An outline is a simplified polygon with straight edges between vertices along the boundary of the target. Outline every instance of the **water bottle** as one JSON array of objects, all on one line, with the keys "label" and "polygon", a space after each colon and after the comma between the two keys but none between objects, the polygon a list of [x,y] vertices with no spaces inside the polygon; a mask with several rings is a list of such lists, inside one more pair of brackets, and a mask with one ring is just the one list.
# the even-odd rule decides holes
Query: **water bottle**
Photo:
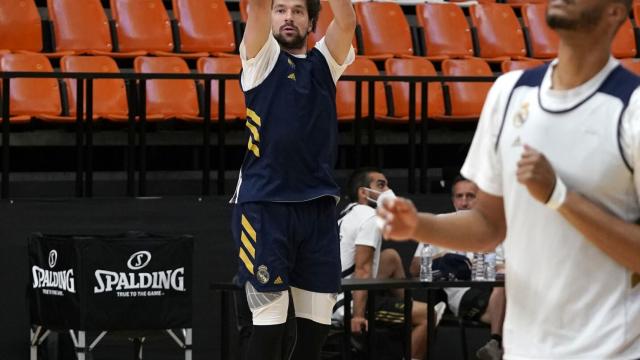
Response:
[{"label": "water bottle", "polygon": [[490,252],[492,253],[487,253],[485,256],[486,276],[486,280],[491,281],[495,281],[496,277],[496,253],[494,252]]},{"label": "water bottle", "polygon": [[419,275],[420,281],[433,281],[432,271],[433,251],[433,247],[428,244],[424,244],[420,256],[420,271]]},{"label": "water bottle", "polygon": [[477,281],[485,281],[485,258],[484,260],[485,254],[482,252],[474,252],[473,257],[472,280]]}]

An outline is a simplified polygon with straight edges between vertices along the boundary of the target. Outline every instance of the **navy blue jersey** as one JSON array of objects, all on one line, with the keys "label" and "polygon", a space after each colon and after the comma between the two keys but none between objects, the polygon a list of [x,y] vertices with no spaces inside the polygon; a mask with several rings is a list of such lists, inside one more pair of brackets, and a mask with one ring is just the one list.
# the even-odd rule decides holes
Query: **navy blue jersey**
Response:
[{"label": "navy blue jersey", "polygon": [[320,51],[314,48],[303,59],[281,51],[274,68],[260,85],[245,92],[247,115],[248,150],[242,165],[238,187],[232,201],[239,203],[262,201],[305,201],[324,196],[338,196],[339,189],[332,176],[337,150],[337,120],[335,98],[336,88],[326,60]]}]

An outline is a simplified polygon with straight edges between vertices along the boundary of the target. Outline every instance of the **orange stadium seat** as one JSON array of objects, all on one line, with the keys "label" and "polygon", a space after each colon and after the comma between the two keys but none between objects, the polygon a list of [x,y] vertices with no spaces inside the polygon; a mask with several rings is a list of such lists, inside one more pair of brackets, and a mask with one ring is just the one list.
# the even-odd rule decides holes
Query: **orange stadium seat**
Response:
[{"label": "orange stadium seat", "polygon": [[[330,24],[333,19],[333,13],[329,4],[328,0],[321,0],[321,9],[316,26],[315,32],[309,33],[307,40],[307,46],[310,50],[315,44],[318,41],[325,36],[327,30]],[[355,35],[353,39],[352,44],[357,54],[357,45]]]},{"label": "orange stadium seat", "polygon": [[[116,121],[128,121],[128,103],[124,80],[120,79],[95,79],[93,82],[93,119],[101,118]],[[98,73],[102,72],[111,73],[119,73],[120,71],[116,63],[112,58],[105,56],[66,56],[61,58],[60,65],[62,72],[91,72]],[[77,96],[76,91],[76,80],[67,78],[65,81],[68,96],[69,114],[75,117],[76,113]]]},{"label": "orange stadium seat", "polygon": [[[338,119],[342,121],[350,121],[355,119],[355,98],[356,90],[355,81],[338,81],[336,92],[336,102]],[[354,62],[345,70],[344,75],[362,75],[371,76],[380,75],[374,62],[368,58],[357,56]],[[375,95],[375,106],[374,115],[379,118],[387,116],[387,107],[384,86],[382,82],[376,82],[374,87]],[[369,115],[368,108],[368,83],[362,82],[362,91],[361,113],[364,118]]]},{"label": "orange stadium seat", "polygon": [[116,31],[118,39],[119,50],[124,52],[137,51],[145,51],[153,55],[166,56],[177,56],[189,58],[195,58],[209,55],[205,52],[193,53],[173,53],[174,45],[170,21],[162,0],[110,0],[111,10],[112,16],[116,23]]},{"label": "orange stadium seat", "polygon": [[426,57],[456,57],[454,58],[474,56],[474,52],[471,31],[462,9],[457,5],[449,3],[437,3],[432,4],[426,3],[416,5],[416,14],[418,23],[424,30]]},{"label": "orange stadium seat", "polygon": [[525,4],[522,8],[522,19],[528,31],[528,37],[531,53],[531,57],[541,59],[550,59],[557,56],[559,40],[558,35],[546,24],[546,4]]},{"label": "orange stadium seat", "polygon": [[[198,117],[199,110],[197,93],[195,81],[191,80],[157,79],[157,80],[146,80],[146,107],[147,119],[152,120],[156,120],[176,118],[189,121],[197,121],[202,119]],[[166,73],[189,74],[189,69],[184,59],[177,57],[137,57],[134,61],[134,68],[137,73]]]},{"label": "orange stadium seat", "polygon": [[636,24],[640,24],[640,2],[636,1],[634,1],[632,7],[633,19],[635,20]]},{"label": "orange stadium seat", "polygon": [[[62,107],[59,88],[57,79],[51,78],[17,78],[11,80],[10,103],[10,122],[17,123],[23,123],[28,121],[32,118],[38,118],[42,120],[55,122],[60,121],[66,122],[74,120],[72,117],[62,116]],[[53,72],[53,69],[47,57],[42,54],[32,53],[28,54],[5,54],[0,59],[0,71],[7,72],[11,71],[20,72],[24,71],[33,72]]]},{"label": "orange stadium seat", "polygon": [[624,59],[620,59],[621,65],[623,66],[630,71],[640,76],[640,59],[632,58],[626,58]]},{"label": "orange stadium seat", "polygon": [[223,56],[229,53],[233,53],[236,47],[233,24],[231,17],[223,0],[173,0],[173,13],[178,23],[178,27],[180,35],[180,50],[186,52],[206,52]]},{"label": "orange stadium seat", "polygon": [[[496,1],[494,0],[478,0],[477,2],[480,4],[489,4],[496,3]],[[469,0],[451,0],[450,2],[454,3],[459,2],[465,2]]]},{"label": "orange stadium seat", "polygon": [[47,0],[49,16],[52,22],[54,31],[56,48],[57,51],[66,51],[78,54],[106,55],[120,57],[132,57],[145,54],[144,51],[125,53],[114,53],[108,20],[99,0]]},{"label": "orange stadium seat", "polygon": [[[40,16],[34,0],[0,0],[0,49],[4,49],[14,52],[43,52],[42,28]],[[43,55],[51,57],[59,57],[65,55],[71,54],[69,51],[64,53],[43,53]]]},{"label": "orange stadium seat", "polygon": [[378,59],[384,59],[392,57],[413,56],[414,52],[410,26],[399,4],[391,2],[359,2],[354,4],[357,19],[362,31],[362,38],[363,42],[361,45],[364,55]]},{"label": "orange stadium seat", "polygon": [[528,60],[507,60],[501,63],[501,72],[507,72],[517,70],[521,70],[533,68],[543,65],[544,63],[543,61],[535,59]]},{"label": "orange stadium seat", "polygon": [[547,0],[506,0],[505,3],[513,7],[514,8],[519,8],[525,5],[526,4],[546,4]]},{"label": "orange stadium seat", "polygon": [[[385,71],[387,75],[437,76],[436,71],[432,63],[426,59],[422,58],[414,58],[410,59],[388,59],[385,63]],[[392,93],[393,104],[394,111],[393,118],[398,118],[403,120],[407,120],[409,116],[409,84],[405,82],[390,82]],[[428,117],[441,116],[445,114],[444,101],[441,82],[430,82],[428,86],[428,104],[427,111]],[[421,95],[422,91],[422,87],[421,83],[416,83],[416,119],[420,120],[422,101]]]},{"label": "orange stadium seat", "polygon": [[[492,84],[491,82],[448,82],[449,93],[451,114],[442,118],[444,120],[474,120],[478,118],[480,114],[487,94]],[[487,62],[481,59],[475,58],[469,59],[449,59],[442,62],[442,75],[449,76],[492,76],[493,74]]]},{"label": "orange stadium seat", "polygon": [[630,19],[627,19],[620,27],[617,33],[612,42],[611,47],[612,54],[617,58],[631,58],[636,56],[637,50],[633,26]]},{"label": "orange stadium seat", "polygon": [[515,58],[526,57],[526,50],[523,32],[516,16],[513,10],[509,5],[503,4],[482,4],[470,6],[471,23],[477,30],[479,51],[478,52],[479,56],[490,61],[498,60],[502,61],[508,58]]},{"label": "orange stadium seat", "polygon": [[[244,119],[246,116],[246,110],[244,97],[239,80],[225,80],[225,119]],[[241,67],[241,62],[239,57],[226,57],[222,58],[200,58],[197,63],[198,72],[211,74],[220,73],[240,73]],[[219,119],[218,106],[219,100],[218,87],[218,80],[212,80],[211,97],[211,115],[212,119]]]}]

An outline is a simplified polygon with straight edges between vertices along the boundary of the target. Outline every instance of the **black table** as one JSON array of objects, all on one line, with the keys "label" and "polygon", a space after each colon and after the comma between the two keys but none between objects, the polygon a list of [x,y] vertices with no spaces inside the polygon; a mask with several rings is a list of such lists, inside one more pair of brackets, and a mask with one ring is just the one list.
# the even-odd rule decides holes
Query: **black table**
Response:
[{"label": "black table", "polygon": [[[367,316],[369,330],[367,334],[368,359],[375,359],[375,352],[371,351],[374,347],[372,334],[375,328],[375,292],[383,290],[404,289],[404,313],[405,317],[404,326],[404,359],[411,359],[411,323],[412,291],[416,289],[427,289],[427,359],[433,359],[433,346],[435,342],[435,313],[434,308],[436,290],[451,287],[466,287],[483,288],[504,287],[504,280],[488,281],[435,281],[429,282],[416,279],[343,279],[341,285],[341,291],[345,292],[344,307],[343,359],[347,360],[351,358],[350,344],[351,330],[350,324],[351,318],[351,302],[352,298],[351,291],[358,290],[369,290],[367,305]],[[210,290],[220,291],[221,345],[221,358],[226,360],[229,356],[228,347],[228,335],[226,331],[229,323],[229,314],[227,310],[229,302],[229,292],[242,290],[239,286],[230,282],[215,282],[210,284]]]}]

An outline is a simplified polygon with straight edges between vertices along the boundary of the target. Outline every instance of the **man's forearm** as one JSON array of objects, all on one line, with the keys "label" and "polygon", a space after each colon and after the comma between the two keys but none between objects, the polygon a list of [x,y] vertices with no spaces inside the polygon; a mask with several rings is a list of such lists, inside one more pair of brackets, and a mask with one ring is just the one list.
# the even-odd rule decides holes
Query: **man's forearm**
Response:
[{"label": "man's forearm", "polygon": [[493,251],[498,244],[504,240],[505,230],[487,220],[482,212],[475,210],[464,211],[436,216],[432,214],[422,213],[418,215],[418,223],[414,234],[414,238],[419,241],[450,249],[468,251]]},{"label": "man's forearm", "polygon": [[640,273],[640,226],[635,224],[626,222],[614,215],[606,211],[601,207],[578,193],[570,190],[564,203],[558,210],[563,217],[591,242],[618,263],[636,273]]},{"label": "man's forearm", "polygon": [[356,23],[356,18],[351,1],[352,0],[329,0],[330,7],[334,15],[334,22],[341,30],[346,31],[354,31]]}]

